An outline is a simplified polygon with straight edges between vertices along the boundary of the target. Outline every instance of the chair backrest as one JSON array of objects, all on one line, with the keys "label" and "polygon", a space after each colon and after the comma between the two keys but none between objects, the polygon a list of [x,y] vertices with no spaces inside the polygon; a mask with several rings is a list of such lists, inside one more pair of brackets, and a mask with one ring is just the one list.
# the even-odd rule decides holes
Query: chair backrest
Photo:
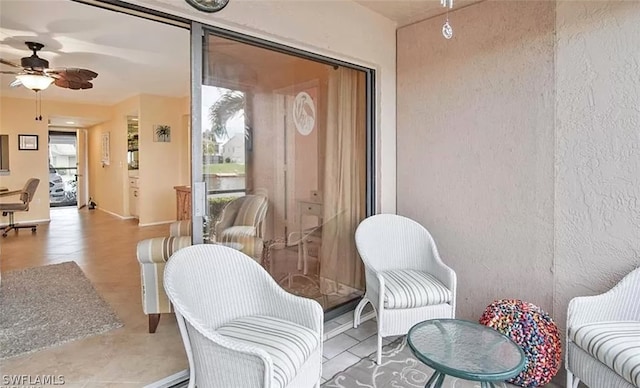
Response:
[{"label": "chair backrest", "polygon": [[236,217],[234,222],[234,226],[255,226],[258,237],[262,238],[264,235],[264,221],[268,207],[268,202],[267,197],[260,195],[246,195],[235,200],[236,201],[243,201],[237,212]]},{"label": "chair backrest", "polygon": [[355,234],[356,247],[365,265],[377,271],[381,271],[393,269],[406,269],[429,270],[433,262],[441,262],[435,243],[431,235],[422,225],[408,218],[393,214],[379,214],[367,218],[358,225]]},{"label": "chair backrest", "polygon": [[225,323],[242,316],[266,314],[270,311],[267,301],[259,296],[269,294],[271,289],[280,287],[266,271],[252,258],[237,250],[225,246],[213,244],[200,244],[181,249],[172,255],[168,261],[164,273],[164,284],[165,290],[176,311],[182,315],[188,323],[197,328],[205,327],[214,330]]},{"label": "chair backrest", "polygon": [[26,204],[29,204],[33,199],[40,180],[36,178],[30,178],[26,183],[23,189],[23,193],[21,195],[21,201]]}]

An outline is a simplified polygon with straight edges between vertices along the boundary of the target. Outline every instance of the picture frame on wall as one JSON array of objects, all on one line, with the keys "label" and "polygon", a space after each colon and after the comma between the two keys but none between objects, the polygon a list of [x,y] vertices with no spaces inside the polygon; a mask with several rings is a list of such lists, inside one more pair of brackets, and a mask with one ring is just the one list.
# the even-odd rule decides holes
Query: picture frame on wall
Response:
[{"label": "picture frame on wall", "polygon": [[18,134],[18,149],[21,150],[36,151],[39,149],[38,140],[38,135]]},{"label": "picture frame on wall", "polygon": [[153,140],[155,142],[171,142],[171,127],[168,125],[154,125],[153,128],[154,135]]},{"label": "picture frame on wall", "polygon": [[104,132],[106,133],[102,133],[101,142],[101,162],[103,167],[107,165],[110,165],[110,133],[108,132]]}]

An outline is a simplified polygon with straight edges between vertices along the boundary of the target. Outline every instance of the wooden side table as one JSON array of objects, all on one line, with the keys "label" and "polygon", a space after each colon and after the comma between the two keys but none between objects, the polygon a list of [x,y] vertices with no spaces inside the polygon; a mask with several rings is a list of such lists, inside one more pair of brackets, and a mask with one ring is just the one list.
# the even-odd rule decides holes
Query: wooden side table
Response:
[{"label": "wooden side table", "polygon": [[191,186],[174,186],[176,193],[177,216],[177,220],[187,220],[191,219]]}]

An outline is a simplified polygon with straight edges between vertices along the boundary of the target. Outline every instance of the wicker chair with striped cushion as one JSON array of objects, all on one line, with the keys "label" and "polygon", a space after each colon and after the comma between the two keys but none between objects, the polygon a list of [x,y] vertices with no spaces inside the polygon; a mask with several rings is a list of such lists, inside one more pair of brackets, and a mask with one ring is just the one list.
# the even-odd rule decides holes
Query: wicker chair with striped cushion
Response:
[{"label": "wicker chair with striped cushion", "polygon": [[574,298],[569,303],[567,319],[567,347],[565,366],[567,373],[567,388],[576,388],[581,381],[589,387],[626,388],[640,387],[640,267],[624,277],[617,285],[607,292],[598,295]]},{"label": "wicker chair with striped cushion", "polygon": [[376,311],[378,328],[377,363],[381,362],[382,337],[406,334],[414,324],[428,319],[445,318],[454,318],[456,297],[456,273],[442,262],[433,239],[427,230],[415,221],[401,216],[390,214],[380,214],[368,218],[362,221],[356,230],[355,236],[356,246],[365,266],[366,293],[354,311],[354,327],[359,326],[362,309],[370,302]]},{"label": "wicker chair with striped cushion", "polygon": [[190,372],[189,387],[235,387],[250,388],[254,387],[289,388],[319,387],[321,376],[322,356],[323,308],[315,301],[290,294],[283,290],[261,266],[244,253],[225,246],[204,244],[192,246],[176,252],[166,266],[164,284],[167,295],[173,304],[189,362]]}]

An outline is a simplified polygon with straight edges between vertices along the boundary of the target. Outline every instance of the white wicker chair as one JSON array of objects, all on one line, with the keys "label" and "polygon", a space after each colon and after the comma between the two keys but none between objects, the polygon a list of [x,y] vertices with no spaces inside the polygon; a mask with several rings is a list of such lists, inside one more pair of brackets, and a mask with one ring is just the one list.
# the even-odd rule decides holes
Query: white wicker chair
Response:
[{"label": "white wicker chair", "polygon": [[166,292],[173,305],[188,358],[190,370],[190,387],[238,387],[249,388],[254,387],[287,388],[319,387],[321,377],[323,322],[323,310],[318,302],[286,293],[259,264],[243,253],[225,246],[204,244],[188,247],[176,252],[167,263],[164,274],[164,283]]},{"label": "white wicker chair", "polygon": [[591,388],[631,388],[640,386],[640,268],[631,272],[609,291],[598,295],[573,298],[569,303],[567,315],[567,340],[565,366],[567,373],[567,388],[577,388],[580,381]]},{"label": "white wicker chair", "polygon": [[[390,214],[381,214],[367,218],[360,223],[355,234],[356,246],[365,266],[366,286],[365,295],[354,311],[354,328],[359,325],[361,312],[367,303],[371,303],[377,314],[378,335],[376,363],[381,364],[382,337],[406,334],[413,325],[424,320],[440,318],[455,318],[456,286],[456,273],[442,262],[433,239],[427,230],[415,221],[401,216]],[[406,292],[408,286],[414,293]]]}]

